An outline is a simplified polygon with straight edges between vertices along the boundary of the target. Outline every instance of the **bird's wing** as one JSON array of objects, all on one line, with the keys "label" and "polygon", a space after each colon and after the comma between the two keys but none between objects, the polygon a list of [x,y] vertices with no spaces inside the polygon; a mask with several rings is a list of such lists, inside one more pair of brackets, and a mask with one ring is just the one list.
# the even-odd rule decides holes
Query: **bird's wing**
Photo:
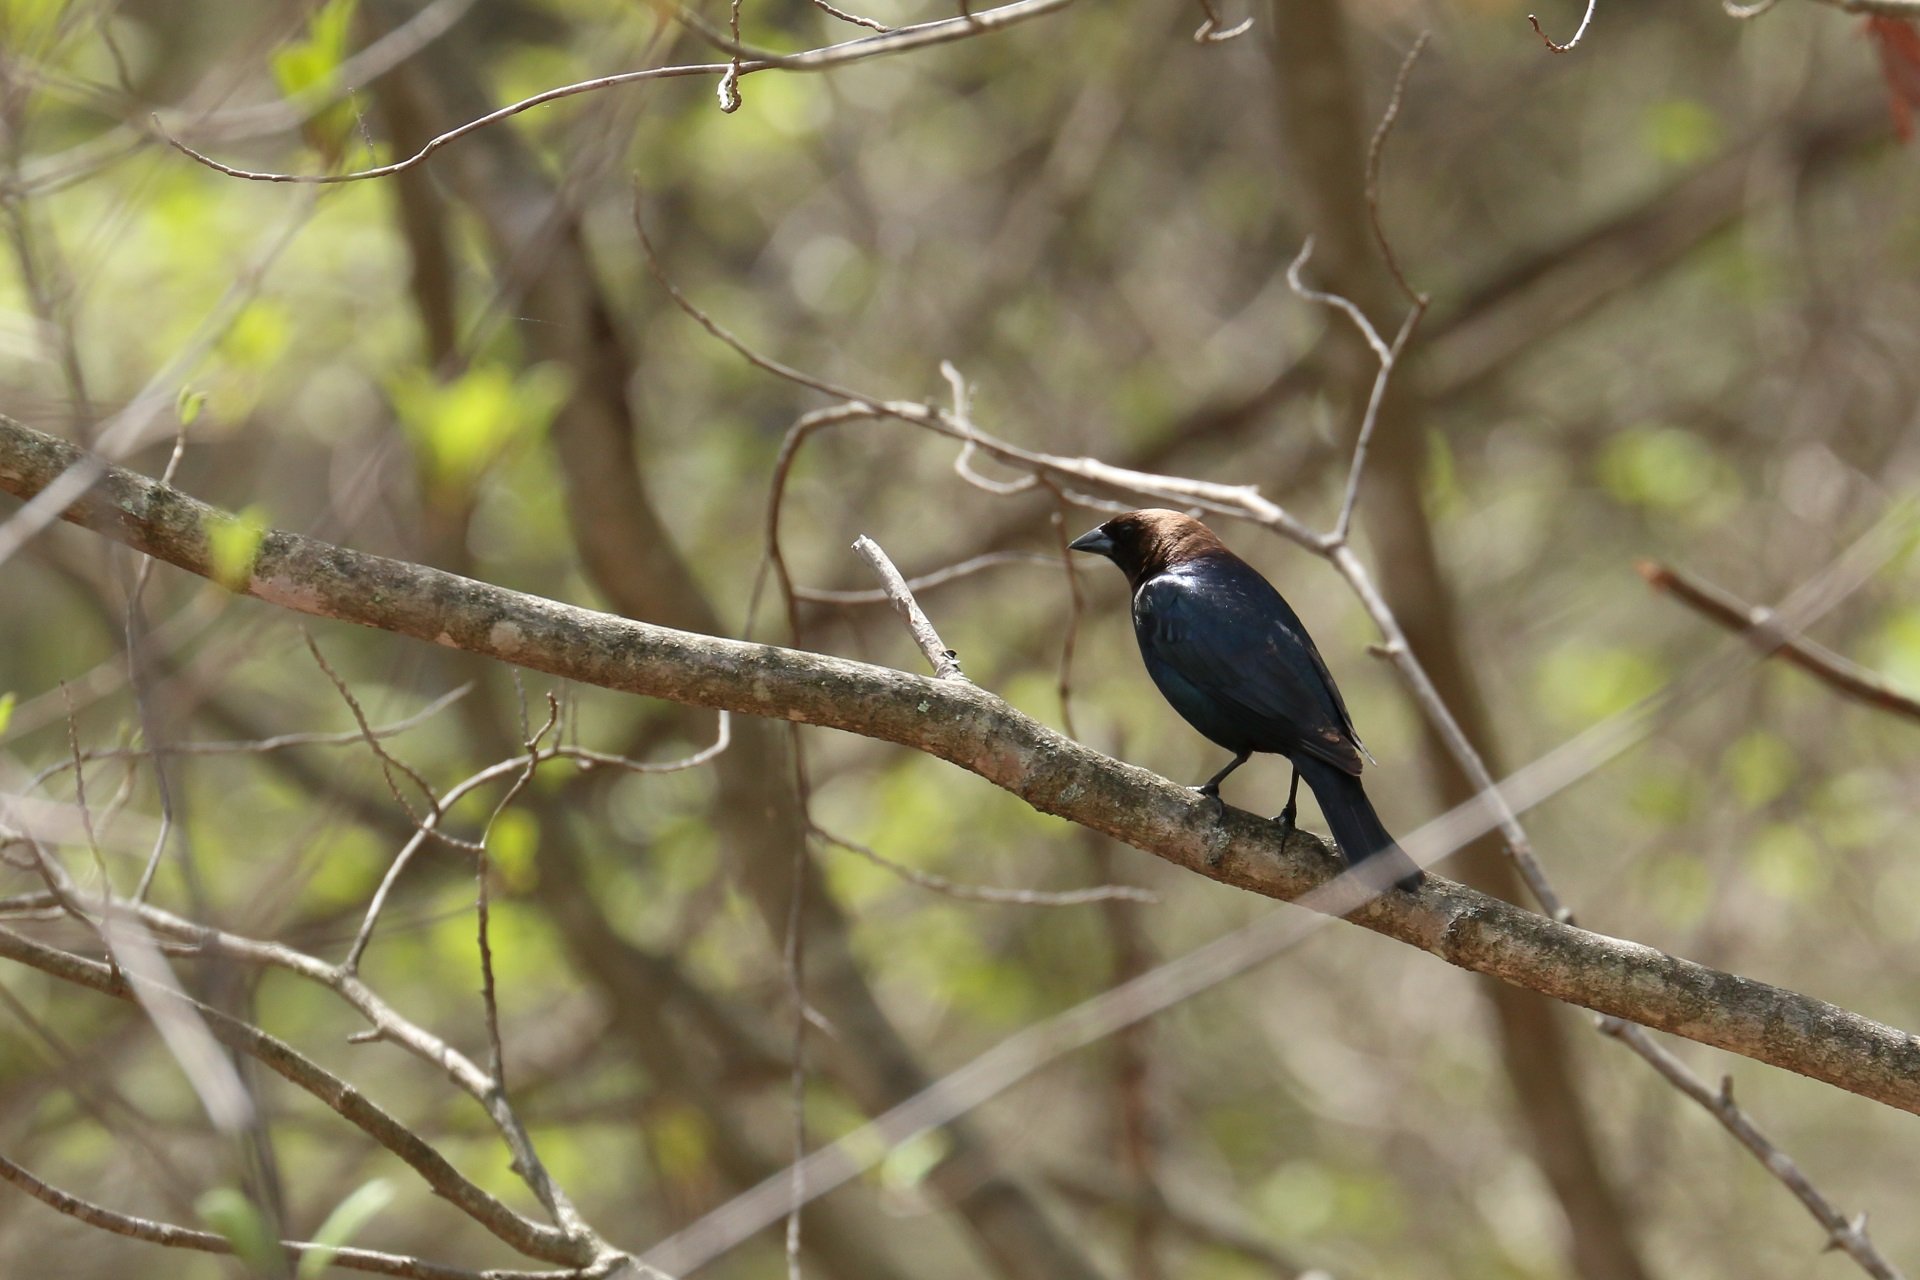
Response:
[{"label": "bird's wing", "polygon": [[1297,617],[1271,587],[1255,594],[1174,571],[1143,582],[1133,602],[1136,631],[1145,656],[1168,667],[1257,730],[1256,738],[1301,749],[1355,776],[1362,768],[1360,749],[1336,685]]}]

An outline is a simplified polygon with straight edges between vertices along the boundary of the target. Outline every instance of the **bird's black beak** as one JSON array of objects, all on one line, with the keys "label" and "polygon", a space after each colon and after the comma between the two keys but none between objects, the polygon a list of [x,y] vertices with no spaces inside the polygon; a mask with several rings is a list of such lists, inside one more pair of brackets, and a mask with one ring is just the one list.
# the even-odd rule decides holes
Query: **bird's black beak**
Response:
[{"label": "bird's black beak", "polygon": [[1115,545],[1102,526],[1097,527],[1068,543],[1069,550],[1085,552],[1111,558]]}]

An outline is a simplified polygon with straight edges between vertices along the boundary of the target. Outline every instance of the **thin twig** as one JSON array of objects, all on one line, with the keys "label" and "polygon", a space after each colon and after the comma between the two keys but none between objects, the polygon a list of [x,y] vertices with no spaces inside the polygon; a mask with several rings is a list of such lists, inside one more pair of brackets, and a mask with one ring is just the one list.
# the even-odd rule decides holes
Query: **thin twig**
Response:
[{"label": "thin twig", "polygon": [[[466,794],[485,784],[515,773],[527,764],[526,757],[515,757],[489,766],[452,787],[436,801],[435,811],[415,826],[414,832],[390,865],[370,903],[359,930],[341,967],[348,974],[356,973],[375,926],[399,877],[428,838],[438,835],[438,825],[446,810]],[[447,840],[455,847],[470,852],[480,847],[472,842]]]},{"label": "thin twig", "polygon": [[1230,28],[1221,29],[1222,18],[1212,0],[1198,0],[1205,19],[1192,36],[1196,44],[1216,44],[1231,40],[1247,32],[1253,26],[1253,18],[1249,16]]},{"label": "thin twig", "polygon": [[1132,886],[1112,884],[1077,890],[1055,891],[1011,889],[962,883],[894,861],[868,846],[813,825],[809,832],[822,842],[851,852],[871,863],[917,886],[958,900],[1005,905],[1052,907],[1073,906],[1116,900],[1158,904],[1159,898],[1150,891]]},{"label": "thin twig", "polygon": [[[998,496],[1008,496],[1029,490],[1039,482],[1039,476],[1029,473],[1009,481],[997,480],[978,473],[971,464],[978,446],[971,438],[963,446],[953,464],[954,471],[962,480],[975,487]],[[938,368],[950,387],[952,417],[957,422],[971,424],[971,390],[963,375],[951,361],[943,360]]]},{"label": "thin twig", "polygon": [[551,692],[548,696],[549,717],[538,731],[527,729],[524,698],[521,705],[526,765],[495,807],[478,842],[481,850],[476,857],[476,929],[482,984],[483,1013],[489,1049],[489,1074],[501,1106],[509,1107],[504,1069],[504,1049],[500,1029],[490,930],[490,859],[486,851],[491,833],[501,816],[531,782],[541,761],[540,743],[557,725],[560,714],[559,700]]},{"label": "thin twig", "polygon": [[[264,755],[296,747],[317,746],[349,746],[365,743],[367,735],[357,730],[340,732],[295,732],[251,740],[174,741],[142,748],[89,748],[80,757],[87,762],[124,759],[148,759],[159,756],[203,756],[241,754]],[[475,686],[469,681],[430,702],[420,710],[399,720],[372,728],[372,737],[379,739],[395,737],[423,724],[470,693]],[[62,771],[73,766],[67,761],[60,766]]]},{"label": "thin twig", "polygon": [[[726,76],[735,66],[732,61],[650,68],[590,79],[549,89],[462,124],[431,139],[412,155],[388,164],[351,172],[306,174],[248,170],[223,163],[191,147],[168,132],[155,116],[153,131],[170,146],[205,167],[234,178],[258,182],[327,185],[391,176],[415,167],[442,148],[470,134],[547,103],[623,85],[658,79],[695,76]],[[816,71],[941,44],[1000,29],[1065,8],[1072,0],[1018,0],[984,12],[912,25],[796,54],[753,58],[740,54],[737,78],[768,69]]]},{"label": "thin twig", "polygon": [[[877,20],[837,8],[826,0],[809,0],[814,6],[835,19],[880,33],[888,33],[895,29]],[[734,32],[735,40],[740,37],[735,23]]]},{"label": "thin twig", "polygon": [[1380,210],[1379,181],[1385,146],[1399,117],[1409,79],[1415,64],[1431,41],[1432,33],[1424,30],[1408,50],[1395,77],[1387,105],[1371,137],[1367,151],[1365,191],[1370,223],[1376,243],[1393,279],[1418,313],[1424,313],[1430,303],[1428,295],[1415,289],[1406,277],[1384,228]]},{"label": "thin twig", "polygon": [[728,749],[731,742],[731,712],[721,708],[717,714],[716,738],[712,744],[682,758],[659,762],[637,761],[624,756],[594,751],[565,741],[547,750],[549,755],[576,761],[584,770],[599,767],[611,767],[638,774],[657,774],[684,771],[708,763]]},{"label": "thin twig", "polygon": [[[723,74],[717,86],[717,95],[721,111],[730,114],[736,112],[742,103],[739,87],[743,57],[736,50],[730,58],[727,69]],[[737,46],[740,40],[741,0],[730,0],[729,13],[729,24],[733,42]]]},{"label": "thin twig", "polygon": [[[235,1252],[231,1242],[221,1235],[111,1210],[48,1184],[5,1156],[0,1154],[0,1179],[67,1216],[108,1232],[164,1246],[227,1256]],[[345,1246],[283,1240],[279,1246],[293,1263],[310,1254],[322,1254],[335,1266],[416,1280],[587,1280],[609,1274],[609,1266],[538,1271],[490,1269],[481,1271],[430,1262],[419,1258]]]},{"label": "thin twig", "polygon": [[863,534],[857,538],[851,547],[868,565],[881,582],[891,604],[904,620],[910,633],[937,676],[943,679],[965,679],[956,653],[945,645],[913,595],[904,578],[877,542]]},{"label": "thin twig", "polygon": [[[370,721],[346,682],[329,664],[310,632],[303,629],[302,634],[310,653],[348,706],[359,728],[361,739],[378,760],[390,793],[405,813],[415,830],[470,853],[481,853],[480,845],[451,836],[441,829],[442,811],[431,786],[420,773],[387,751],[374,734]],[[394,775],[396,771],[406,776],[425,798],[429,811],[425,818],[418,815],[405,796]]]},{"label": "thin twig", "polygon": [[1065,496],[1056,486],[1054,490],[1057,504],[1050,521],[1054,534],[1059,565],[1065,573],[1069,610],[1066,624],[1062,631],[1061,647],[1056,682],[1063,727],[1070,737],[1078,738],[1072,711],[1072,669],[1084,607],[1077,576],[1078,562],[1082,559],[1071,552],[1065,516],[1070,507]]},{"label": "thin twig", "polygon": [[[245,1022],[170,990],[156,994],[182,1002],[204,1019],[213,1035],[226,1045],[249,1055],[318,1100],[413,1168],[436,1193],[509,1246],[529,1256],[560,1263],[583,1263],[585,1254],[553,1227],[530,1221],[467,1179],[437,1150],[346,1082],[278,1039]],[[107,965],[43,945],[9,929],[0,928],[0,956],[118,999],[135,1001],[137,982],[111,970]],[[151,920],[152,907],[133,907]],[[390,1010],[378,1015],[384,1020],[397,1019]]]},{"label": "thin twig", "polygon": [[1775,1144],[1733,1100],[1733,1077],[1723,1077],[1719,1090],[1711,1089],[1675,1055],[1657,1042],[1643,1027],[1615,1018],[1598,1018],[1599,1030],[1622,1041],[1680,1091],[1703,1107],[1755,1156],[1762,1166],[1796,1196],[1828,1233],[1829,1248],[1843,1251],[1876,1280],[1903,1280],[1902,1274],[1880,1254],[1868,1236],[1865,1213],[1850,1221],[1809,1181],[1796,1162]]},{"label": "thin twig", "polygon": [[[1056,556],[1026,551],[985,552],[961,562],[905,579],[907,587],[915,593],[923,592],[995,567],[1013,564],[1035,565],[1058,571],[1060,563]],[[803,602],[839,605],[887,604],[892,600],[885,588],[842,590],[795,586],[795,597]],[[1069,567],[1076,573],[1086,571],[1076,562]]]},{"label": "thin twig", "polygon": [[1778,657],[1802,669],[1846,697],[1905,718],[1920,720],[1920,700],[1894,687],[1886,678],[1803,636],[1784,625],[1773,609],[1750,605],[1716,585],[1672,567],[1643,559],[1635,567],[1652,588],[1669,594],[1707,618],[1748,640],[1762,654]]},{"label": "thin twig", "polygon": [[832,397],[858,403],[869,408],[879,407],[859,393],[808,374],[757,352],[696,304],[675,284],[660,261],[645,227],[640,189],[636,186],[633,204],[633,224],[651,272],[676,305],[710,334],[754,365],[785,380],[819,391]]},{"label": "thin twig", "polygon": [[76,717],[69,701],[67,724],[70,766],[74,775],[75,804],[90,855],[100,882],[99,893],[110,897],[114,891],[111,878],[105,862],[86,791],[84,770]]},{"label": "thin twig", "polygon": [[[148,660],[148,637],[143,605],[144,592],[154,563],[152,557],[140,557],[126,607],[124,628],[129,685],[132,690],[144,738],[151,749],[164,745],[155,725],[151,694],[144,676]],[[151,761],[157,799],[161,810],[159,829],[134,893],[135,900],[145,900],[162,860],[174,823],[173,792],[163,755],[156,752]],[[162,474],[163,483],[171,483],[183,458],[187,441],[184,422],[177,430],[174,446]],[[182,857],[190,888],[198,889],[190,857]]]},{"label": "thin twig", "polygon": [[[564,1240],[591,1253],[597,1239],[540,1162],[522,1125],[499,1094],[494,1079],[445,1040],[399,1014],[345,965],[332,965],[280,943],[254,939],[199,924],[151,906],[128,907],[140,921],[158,935],[189,944],[204,953],[282,969],[329,988],[369,1021],[380,1037],[438,1068],[452,1083],[480,1103],[500,1133],[513,1157],[513,1169],[553,1217]],[[572,1256],[552,1259],[572,1262]]]},{"label": "thin twig", "polygon": [[1376,355],[1378,365],[1356,438],[1340,510],[1332,530],[1321,537],[1318,549],[1325,555],[1346,547],[1371,442],[1378,422],[1385,394],[1398,361],[1427,307],[1426,296],[1417,294],[1391,345],[1385,342],[1358,306],[1341,295],[1309,288],[1301,281],[1300,272],[1312,252],[1313,238],[1309,236],[1286,272],[1287,283],[1298,296],[1336,309],[1348,316]]},{"label": "thin twig", "polygon": [[1564,44],[1557,44],[1545,34],[1537,17],[1531,13],[1527,15],[1528,22],[1549,50],[1555,53],[1566,53],[1575,48],[1583,38],[1593,18],[1598,0],[1588,0],[1583,18],[1572,38]]},{"label": "thin twig", "polygon": [[[810,1008],[806,995],[805,970],[805,931],[809,849],[805,839],[793,841],[792,868],[783,955],[783,967],[793,1008],[789,1071],[789,1112],[792,1158],[787,1174],[791,1197],[785,1223],[784,1244],[788,1280],[801,1280],[802,1212],[807,1200],[805,1161],[807,1146],[806,1089],[807,1077],[805,1051]],[[792,732],[797,800],[802,815],[809,814],[809,794],[797,727]]]}]

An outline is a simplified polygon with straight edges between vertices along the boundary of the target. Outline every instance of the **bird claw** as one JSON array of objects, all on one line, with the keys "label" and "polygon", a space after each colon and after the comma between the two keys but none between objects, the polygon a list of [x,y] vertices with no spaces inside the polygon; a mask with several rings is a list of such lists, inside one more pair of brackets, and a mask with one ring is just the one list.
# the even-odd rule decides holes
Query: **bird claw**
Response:
[{"label": "bird claw", "polygon": [[1283,845],[1296,830],[1297,806],[1290,803],[1282,812],[1272,820],[1280,827],[1280,840]]},{"label": "bird claw", "polygon": [[1212,787],[1200,786],[1190,788],[1205,800],[1209,802],[1216,822],[1223,821],[1227,806],[1219,794],[1217,786]]}]

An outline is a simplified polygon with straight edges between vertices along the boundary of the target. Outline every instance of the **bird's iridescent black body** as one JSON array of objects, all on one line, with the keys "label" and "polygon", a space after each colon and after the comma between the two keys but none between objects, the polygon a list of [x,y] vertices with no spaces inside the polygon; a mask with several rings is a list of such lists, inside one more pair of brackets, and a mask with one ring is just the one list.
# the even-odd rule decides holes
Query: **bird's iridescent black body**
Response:
[{"label": "bird's iridescent black body", "polygon": [[[1072,543],[1073,548],[1111,558],[1126,574],[1133,589],[1133,627],[1148,673],[1167,701],[1200,733],[1234,754],[1235,759],[1200,788],[1215,796],[1221,781],[1255,751],[1286,756],[1317,798],[1338,846],[1350,864],[1380,857],[1395,873],[1395,882],[1405,889],[1418,885],[1421,875],[1380,822],[1359,780],[1365,753],[1334,680],[1297,614],[1261,574],[1226,548],[1204,525],[1174,511],[1147,510],[1116,517]],[[1291,823],[1292,795],[1281,820]]]}]

